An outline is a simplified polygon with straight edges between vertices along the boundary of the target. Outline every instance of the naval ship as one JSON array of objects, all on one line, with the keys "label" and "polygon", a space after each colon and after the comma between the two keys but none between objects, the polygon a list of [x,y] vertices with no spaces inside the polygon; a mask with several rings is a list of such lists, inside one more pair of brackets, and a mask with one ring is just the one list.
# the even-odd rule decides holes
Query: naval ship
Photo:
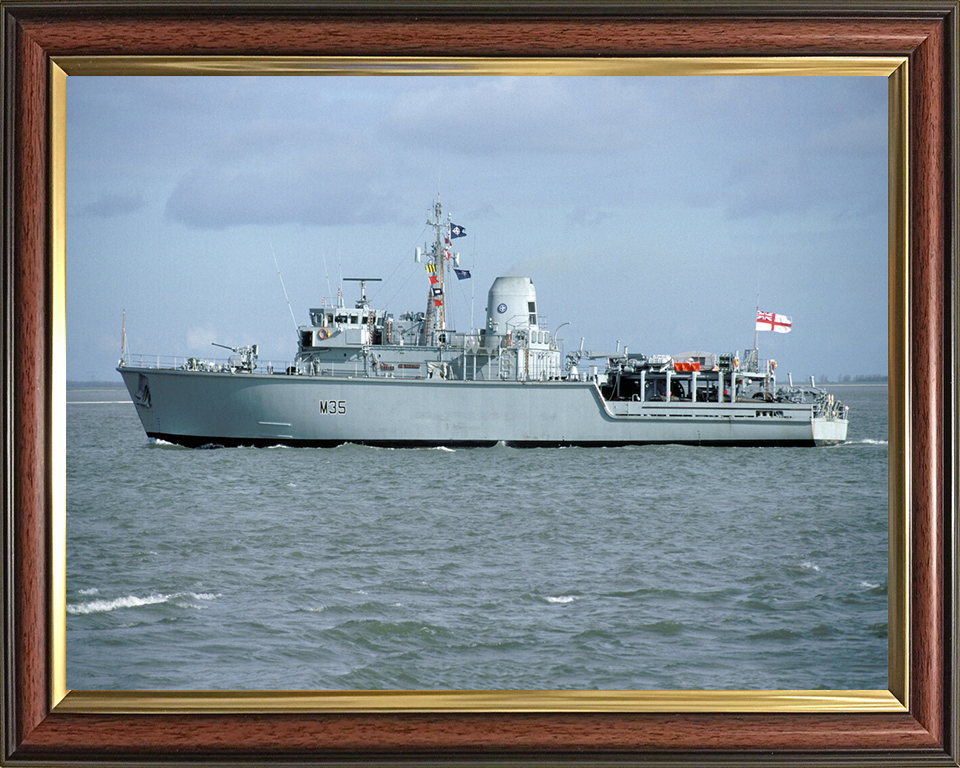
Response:
[{"label": "naval ship", "polygon": [[497,276],[488,292],[485,327],[462,332],[446,327],[445,284],[460,264],[450,242],[466,232],[444,216],[438,199],[427,222],[436,237],[414,256],[425,268],[430,283],[425,311],[395,315],[369,305],[365,286],[376,278],[348,278],[359,282],[360,299],[350,308],[341,300],[309,310],[310,324],[299,326],[296,359],[279,367],[259,363],[257,344],[231,349],[228,359],[160,358],[123,352],[118,368],[148,437],[190,447],[241,446],[334,446],[345,443],[395,447],[492,446],[498,443],[519,447],[679,444],[710,446],[815,446],[845,441],[849,409],[810,380],[810,386],[777,385],[775,360],[759,360],[755,342],[742,361],[736,352],[671,355],[627,352],[592,353],[581,348],[564,355],[562,342],[539,322],[535,287],[529,277]]}]

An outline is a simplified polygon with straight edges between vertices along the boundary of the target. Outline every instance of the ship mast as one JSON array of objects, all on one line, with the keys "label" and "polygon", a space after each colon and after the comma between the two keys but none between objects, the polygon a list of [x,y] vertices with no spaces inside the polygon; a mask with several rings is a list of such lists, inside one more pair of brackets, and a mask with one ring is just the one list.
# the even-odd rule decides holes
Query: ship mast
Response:
[{"label": "ship mast", "polygon": [[449,221],[445,223],[442,217],[442,208],[439,197],[434,208],[435,221],[428,219],[427,224],[435,229],[435,241],[429,252],[430,262],[428,266],[428,272],[432,266],[430,277],[430,290],[428,297],[423,344],[432,346],[438,344],[440,334],[445,328],[444,282],[445,272],[445,256],[447,252],[444,241],[449,240]]},{"label": "ship mast", "polygon": [[[751,360],[752,368],[749,370],[759,370],[758,341],[758,328],[755,318],[754,327],[755,326],[753,346]],[[759,299],[760,295],[760,266],[758,261],[757,278],[757,300],[755,317],[759,319],[760,305]]]}]

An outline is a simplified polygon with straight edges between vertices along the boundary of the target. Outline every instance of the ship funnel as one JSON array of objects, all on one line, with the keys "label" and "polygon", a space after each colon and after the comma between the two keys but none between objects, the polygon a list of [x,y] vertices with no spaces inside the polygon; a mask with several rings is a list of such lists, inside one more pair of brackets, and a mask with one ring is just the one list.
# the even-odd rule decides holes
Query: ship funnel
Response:
[{"label": "ship funnel", "polygon": [[489,291],[487,309],[487,330],[493,333],[505,334],[509,331],[538,328],[535,287],[529,277],[505,277],[501,276],[495,280]]}]

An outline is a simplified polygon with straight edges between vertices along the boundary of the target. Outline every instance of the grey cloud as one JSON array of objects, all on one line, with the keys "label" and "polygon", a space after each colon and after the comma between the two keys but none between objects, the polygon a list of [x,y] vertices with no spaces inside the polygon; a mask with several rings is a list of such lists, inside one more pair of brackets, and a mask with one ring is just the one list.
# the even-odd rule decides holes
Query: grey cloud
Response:
[{"label": "grey cloud", "polygon": [[108,218],[133,213],[145,207],[147,202],[141,193],[124,194],[120,193],[103,193],[94,201],[81,206],[80,210],[81,214],[97,218]]},{"label": "grey cloud", "polygon": [[600,210],[588,209],[580,207],[569,212],[566,217],[566,221],[570,224],[585,227],[598,227],[609,222],[615,218],[612,214],[604,210]]},{"label": "grey cloud", "polygon": [[179,182],[167,201],[166,214],[168,219],[195,229],[223,229],[235,226],[296,224],[309,226],[326,225],[373,224],[397,220],[392,198],[359,178],[339,172],[325,173],[306,168],[267,169],[260,171],[232,171],[224,168],[210,167],[191,171]]},{"label": "grey cloud", "polygon": [[812,150],[848,156],[853,155],[871,156],[882,150],[888,142],[886,115],[856,115],[852,118],[840,123],[823,126],[813,135],[810,145]]},{"label": "grey cloud", "polygon": [[328,118],[309,120],[289,118],[285,120],[275,117],[240,121],[229,129],[213,132],[206,138],[205,145],[208,156],[215,162],[227,162],[241,158],[264,158],[288,156],[292,153],[301,154],[305,151],[323,152],[326,147],[356,147],[365,140],[355,126],[335,125]]},{"label": "grey cloud", "polygon": [[821,218],[854,215],[886,215],[886,164],[866,161],[854,153],[842,153],[839,157],[832,151],[811,151],[809,147],[783,147],[778,153],[775,148],[744,158],[733,167],[724,185],[723,207],[731,218],[748,218],[766,215],[801,214],[817,211]]},{"label": "grey cloud", "polygon": [[594,112],[583,114],[581,104],[569,85],[560,80],[529,78],[480,79],[467,89],[454,84],[437,86],[403,94],[397,98],[384,118],[382,129],[385,137],[406,144],[414,143],[426,149],[455,147],[466,154],[484,155],[492,153],[516,152],[549,154],[574,149],[590,152],[599,151],[610,143],[605,137],[611,130],[619,130],[612,120],[599,120]]}]

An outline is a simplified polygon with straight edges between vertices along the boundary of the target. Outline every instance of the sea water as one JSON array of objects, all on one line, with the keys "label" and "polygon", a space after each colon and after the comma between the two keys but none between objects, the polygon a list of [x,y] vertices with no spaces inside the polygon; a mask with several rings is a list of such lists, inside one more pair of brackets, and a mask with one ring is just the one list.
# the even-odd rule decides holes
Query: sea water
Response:
[{"label": "sea water", "polygon": [[70,389],[67,408],[67,686],[74,689],[883,689],[887,688],[887,391],[885,386],[843,386],[830,390],[851,407],[847,443],[817,448],[729,448],[668,446],[546,449],[382,449],[347,445],[331,449],[277,448],[186,449],[147,439],[124,389]]}]

